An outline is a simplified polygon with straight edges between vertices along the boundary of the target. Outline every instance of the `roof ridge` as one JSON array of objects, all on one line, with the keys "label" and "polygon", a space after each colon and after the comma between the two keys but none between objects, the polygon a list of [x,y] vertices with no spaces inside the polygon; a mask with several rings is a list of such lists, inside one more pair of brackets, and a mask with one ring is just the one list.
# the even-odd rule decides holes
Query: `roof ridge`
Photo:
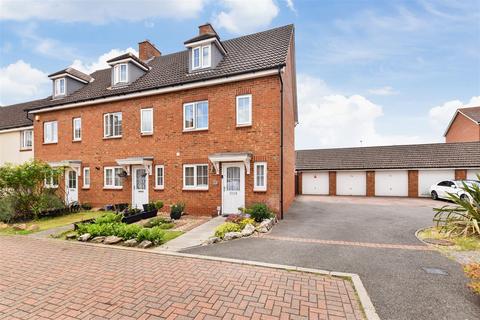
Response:
[{"label": "roof ridge", "polygon": [[369,146],[347,147],[340,147],[326,148],[304,149],[295,150],[295,152],[312,151],[316,151],[337,150],[341,150],[364,149],[384,148],[407,147],[429,146],[438,145],[458,145],[463,144],[461,145],[468,144],[480,144],[480,141],[471,141],[469,142],[459,142],[441,143],[443,142],[435,143],[429,143],[409,144],[387,145],[373,146]]}]

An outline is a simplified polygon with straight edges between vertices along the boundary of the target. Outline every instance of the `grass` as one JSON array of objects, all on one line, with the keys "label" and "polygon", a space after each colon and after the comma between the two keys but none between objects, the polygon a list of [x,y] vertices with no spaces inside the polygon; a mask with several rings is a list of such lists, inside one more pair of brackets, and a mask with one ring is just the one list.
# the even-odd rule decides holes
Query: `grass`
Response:
[{"label": "grass", "polygon": [[28,230],[18,231],[14,230],[11,226],[4,229],[0,229],[0,234],[29,234],[35,232],[51,229],[62,226],[71,224],[77,222],[90,219],[95,218],[107,212],[103,211],[81,211],[83,212],[74,213],[66,215],[55,217],[49,217],[41,218],[37,220],[33,220],[29,222],[26,222],[27,227],[34,224],[38,226],[40,230],[34,231],[26,231]]},{"label": "grass", "polygon": [[418,235],[421,239],[426,239],[426,238],[446,240],[452,241],[455,245],[453,249],[460,251],[475,251],[480,250],[480,237],[470,236],[469,237],[459,236],[460,237],[454,236],[448,237],[445,233],[441,233],[436,227],[432,227],[427,229],[422,230]]},{"label": "grass", "polygon": [[166,230],[165,233],[164,242],[167,242],[174,239],[175,238],[183,234],[185,232],[181,231],[176,231]]}]

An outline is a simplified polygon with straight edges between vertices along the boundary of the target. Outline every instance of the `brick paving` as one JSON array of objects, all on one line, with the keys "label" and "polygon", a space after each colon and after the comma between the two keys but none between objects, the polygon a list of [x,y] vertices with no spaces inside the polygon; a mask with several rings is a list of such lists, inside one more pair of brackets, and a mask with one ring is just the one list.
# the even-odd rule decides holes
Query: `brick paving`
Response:
[{"label": "brick paving", "polygon": [[346,241],[332,240],[327,240],[304,238],[288,237],[278,236],[274,236],[266,234],[264,235],[260,235],[261,238],[263,238],[275,240],[288,241],[319,244],[338,245],[355,246],[372,248],[387,249],[401,249],[408,250],[431,251],[436,249],[430,246],[422,245],[416,245],[394,244],[377,243],[361,242]]},{"label": "brick paving", "polygon": [[326,276],[224,262],[164,255],[154,253],[84,245],[58,240],[37,239],[19,236],[2,236],[0,240],[0,319],[305,319],[364,319],[352,287],[348,280]]}]

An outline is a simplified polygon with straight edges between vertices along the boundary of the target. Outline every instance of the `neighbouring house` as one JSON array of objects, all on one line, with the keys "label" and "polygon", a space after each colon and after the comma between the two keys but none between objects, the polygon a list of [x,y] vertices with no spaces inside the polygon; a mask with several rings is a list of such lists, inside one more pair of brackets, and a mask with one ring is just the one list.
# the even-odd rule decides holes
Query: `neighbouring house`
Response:
[{"label": "neighbouring house", "polygon": [[295,195],[294,184],[295,167],[294,130],[297,120],[294,26],[289,25],[228,40],[222,40],[209,23],[199,27],[198,36],[184,42],[185,50],[164,55],[149,41],[139,42],[139,56],[125,54],[108,61],[110,68],[96,71],[88,75],[72,68],[64,69],[49,76],[52,81],[52,96],[32,107],[27,108],[34,127],[35,158],[65,169],[65,177],[59,183],[47,178],[46,184],[64,191],[67,202],[77,201],[98,206],[126,202],[138,207],[150,201],[161,199],[167,203],[186,202],[188,213],[209,215],[238,213],[238,208],[257,202],[264,202],[281,216],[293,201]]},{"label": "neighbouring house", "polygon": [[297,194],[365,196],[387,196],[426,197],[430,196],[430,186],[443,180],[460,179],[477,179],[475,175],[480,174],[480,142],[464,142],[462,143],[448,143],[405,145],[307,150],[300,150],[296,152],[297,187]]},{"label": "neighbouring house", "polygon": [[28,116],[24,109],[35,106],[42,102],[42,100],[29,101],[30,102],[0,107],[0,166],[7,163],[16,164],[20,164],[33,158],[34,154],[33,152],[34,144],[33,125],[32,120]]},{"label": "neighbouring house", "polygon": [[476,107],[464,108],[459,108],[454,115],[451,120],[444,134],[445,142],[449,143],[456,142],[463,142],[480,141],[480,106]]}]

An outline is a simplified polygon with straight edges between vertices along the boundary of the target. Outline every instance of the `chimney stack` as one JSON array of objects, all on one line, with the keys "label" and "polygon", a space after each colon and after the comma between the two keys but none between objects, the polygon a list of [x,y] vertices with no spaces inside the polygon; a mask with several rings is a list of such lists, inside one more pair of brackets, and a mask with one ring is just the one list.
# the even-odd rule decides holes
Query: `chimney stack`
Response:
[{"label": "chimney stack", "polygon": [[211,24],[207,22],[207,23],[204,24],[199,26],[199,35],[208,34],[216,34],[216,32],[213,28]]},{"label": "chimney stack", "polygon": [[143,61],[145,61],[149,60],[154,57],[158,57],[161,56],[161,52],[156,48],[154,44],[152,44],[149,40],[145,40],[141,42],[139,42],[139,59]]}]

